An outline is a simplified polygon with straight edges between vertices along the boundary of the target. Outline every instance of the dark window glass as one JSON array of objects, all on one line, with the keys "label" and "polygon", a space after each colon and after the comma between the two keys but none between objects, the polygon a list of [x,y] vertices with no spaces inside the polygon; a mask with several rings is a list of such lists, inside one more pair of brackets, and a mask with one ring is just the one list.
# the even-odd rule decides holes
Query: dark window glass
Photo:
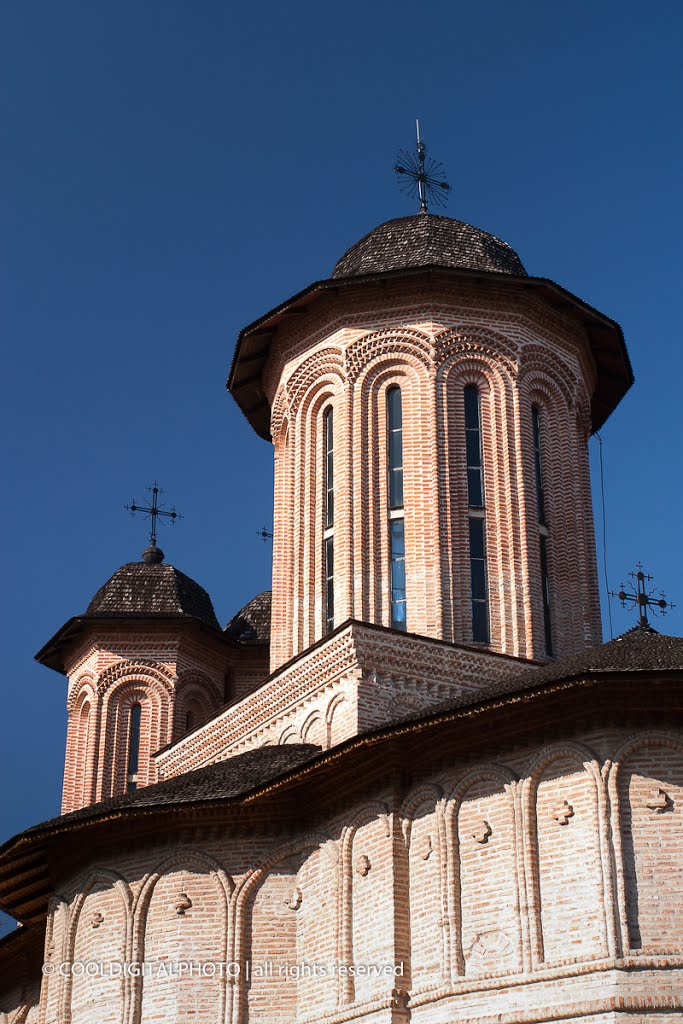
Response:
[{"label": "dark window glass", "polygon": [[485,544],[485,521],[481,518],[470,516],[469,523],[470,560],[471,578],[471,603],[473,639],[478,642],[489,643],[488,601],[486,577]]},{"label": "dark window glass", "polygon": [[476,430],[466,429],[466,449],[467,467],[474,469],[481,469],[480,432],[478,428]]},{"label": "dark window glass", "polygon": [[540,562],[542,586],[542,591],[544,622],[545,646],[547,655],[553,657],[553,645],[551,615],[549,578],[547,550],[547,539],[544,535],[540,535]]},{"label": "dark window glass", "polygon": [[469,385],[464,388],[465,422],[466,429],[470,429],[479,431],[480,427],[480,410],[479,393],[477,387]]},{"label": "dark window glass", "polygon": [[394,509],[402,508],[404,503],[403,488],[403,460],[402,437],[402,400],[400,388],[392,387],[387,392],[388,468],[389,500],[389,508]]},{"label": "dark window glass", "polygon": [[401,391],[398,386],[393,386],[387,392],[387,403],[389,422],[389,428],[402,430],[402,400]]},{"label": "dark window glass", "polygon": [[483,507],[483,495],[481,485],[481,472],[477,469],[467,469],[469,504],[473,507]]},{"label": "dark window glass", "polygon": [[538,524],[543,528],[540,535],[540,560],[545,646],[547,656],[553,656],[553,645],[548,562],[548,545],[546,524],[544,477],[542,455],[542,432],[541,413],[537,406],[532,406],[532,423]]},{"label": "dark window glass", "polygon": [[471,517],[469,523],[470,553],[471,558],[477,560],[484,560],[485,556],[484,537],[484,520],[477,517]]},{"label": "dark window glass", "polygon": [[[476,642],[489,643],[488,601],[486,575],[485,520],[479,515],[471,514],[469,518],[469,536],[471,591],[472,635]],[[465,433],[468,497],[469,509],[483,509],[484,503],[480,396],[477,387],[469,385],[464,390]]]},{"label": "dark window glass", "polygon": [[141,714],[141,705],[137,703],[131,706],[129,724],[128,763],[128,790],[132,791],[136,789],[136,782],[129,777],[137,775],[138,770]]},{"label": "dark window glass", "polygon": [[466,459],[468,491],[468,504],[472,507],[484,507],[483,484],[481,433],[480,398],[478,390],[475,386],[467,386],[464,390]]},{"label": "dark window glass", "polygon": [[532,418],[534,453],[535,473],[537,504],[537,515],[539,524],[545,525],[545,500],[542,461],[540,412],[535,405],[532,409]]},{"label": "dark window glass", "polygon": [[391,570],[391,615],[393,628],[406,630],[406,592],[404,518],[390,519],[390,548]]},{"label": "dark window glass", "polygon": [[325,562],[325,632],[328,633],[334,629],[334,548],[333,537],[325,538],[324,546]]},{"label": "dark window glass", "polygon": [[472,619],[473,639],[477,642],[488,643],[489,635],[488,610],[485,602],[481,601],[473,601],[472,606]]},{"label": "dark window glass", "polygon": [[194,717],[192,711],[188,710],[186,714],[185,728],[187,732],[188,731],[192,730],[194,726]]},{"label": "dark window glass", "polygon": [[324,418],[325,450],[325,527],[332,527],[334,519],[334,464],[333,441],[333,408],[328,408],[325,413]]},{"label": "dark window glass", "polygon": [[472,601],[486,602],[486,574],[484,560],[473,558],[471,562]]}]

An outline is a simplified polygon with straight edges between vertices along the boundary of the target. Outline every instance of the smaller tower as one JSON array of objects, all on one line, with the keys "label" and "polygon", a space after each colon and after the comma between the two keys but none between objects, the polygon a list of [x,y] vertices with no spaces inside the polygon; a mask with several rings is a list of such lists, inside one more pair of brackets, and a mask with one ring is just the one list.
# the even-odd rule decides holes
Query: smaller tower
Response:
[{"label": "smaller tower", "polygon": [[221,630],[208,594],[198,583],[164,560],[164,553],[154,544],[144,551],[142,561],[125,564],[97,591],[84,614],[70,619],[38,653],[35,660],[68,676],[68,723],[62,804],[62,814],[158,781],[154,753],[216,712],[226,700],[226,681],[235,677],[232,667],[239,644]]}]

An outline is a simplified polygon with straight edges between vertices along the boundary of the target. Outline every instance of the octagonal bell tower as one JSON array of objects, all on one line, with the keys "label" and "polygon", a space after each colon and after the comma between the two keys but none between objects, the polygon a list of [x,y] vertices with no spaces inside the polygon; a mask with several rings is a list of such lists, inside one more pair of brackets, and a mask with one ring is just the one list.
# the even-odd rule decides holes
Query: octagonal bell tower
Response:
[{"label": "octagonal bell tower", "polygon": [[450,218],[422,213],[381,224],[342,255],[329,278],[315,283],[240,332],[228,386],[257,433],[275,444],[275,487],[271,666],[274,670],[349,619],[526,658],[562,657],[602,640],[587,445],[590,434],[601,426],[633,381],[620,326],[551,281],[528,276],[518,256],[506,243],[479,229]]}]

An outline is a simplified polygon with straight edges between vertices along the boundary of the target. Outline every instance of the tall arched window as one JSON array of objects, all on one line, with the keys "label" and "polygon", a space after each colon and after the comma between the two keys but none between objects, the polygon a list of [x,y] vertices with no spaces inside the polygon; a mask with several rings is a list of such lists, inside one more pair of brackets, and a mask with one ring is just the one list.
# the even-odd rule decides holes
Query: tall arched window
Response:
[{"label": "tall arched window", "polygon": [[334,628],[334,423],[332,407],[328,407],[324,413],[323,419],[324,451],[324,553],[323,561],[324,565],[324,611],[325,633],[331,632]]},{"label": "tall arched window", "polygon": [[91,781],[89,763],[91,708],[89,701],[85,700],[81,706],[80,713],[78,719],[77,748],[76,758],[77,772],[75,785],[76,791],[76,807],[84,806],[89,802]]},{"label": "tall arched window", "polygon": [[486,561],[485,514],[481,428],[481,402],[478,387],[469,385],[464,388],[465,431],[468,498],[469,551],[470,559],[472,634],[474,642],[489,643],[489,618]]},{"label": "tall arched window", "polygon": [[532,423],[536,492],[537,516],[539,534],[541,579],[544,625],[545,648],[547,656],[553,656],[554,651],[553,646],[548,561],[548,528],[546,516],[546,508],[542,448],[542,419],[540,410],[535,404],[532,408]]},{"label": "tall arched window", "polygon": [[141,714],[142,710],[140,703],[134,703],[130,709],[129,720],[128,751],[127,790],[131,792],[137,789],[139,757]]},{"label": "tall arched window", "polygon": [[387,422],[387,454],[390,564],[391,576],[391,624],[394,629],[406,630],[406,594],[403,465],[402,395],[399,386],[393,386],[388,389],[386,396]]}]

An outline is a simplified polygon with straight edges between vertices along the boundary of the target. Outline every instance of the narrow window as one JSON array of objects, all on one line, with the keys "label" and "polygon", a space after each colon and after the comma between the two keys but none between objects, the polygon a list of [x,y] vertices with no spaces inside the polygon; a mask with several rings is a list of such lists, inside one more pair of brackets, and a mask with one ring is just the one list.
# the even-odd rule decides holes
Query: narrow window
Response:
[{"label": "narrow window", "polygon": [[333,536],[325,538],[324,544],[325,560],[325,607],[326,611],[325,630],[327,634],[334,629],[334,545]]},{"label": "narrow window", "polygon": [[387,462],[388,484],[390,569],[391,583],[391,624],[394,629],[406,630],[406,591],[403,475],[402,395],[399,387],[390,387],[387,392],[386,398],[387,420]]},{"label": "narrow window", "polygon": [[551,623],[549,583],[547,548],[547,536],[540,534],[540,560],[542,587],[542,591],[544,622],[545,645],[547,656],[553,656],[553,643]]},{"label": "narrow window", "polygon": [[532,416],[535,472],[537,505],[537,517],[539,525],[545,525],[545,501],[542,466],[541,438],[540,411],[535,405],[532,409]]},{"label": "narrow window", "polygon": [[78,793],[77,799],[79,807],[88,803],[88,788],[90,780],[89,758],[90,738],[90,705],[87,701],[82,704],[79,718],[77,740],[78,745],[76,759],[80,781],[75,782]]},{"label": "narrow window", "polygon": [[403,508],[403,455],[402,432],[402,398],[400,388],[392,386],[387,393],[388,454],[389,509],[395,510]]},{"label": "narrow window", "polygon": [[127,789],[130,792],[137,790],[140,735],[141,713],[141,704],[137,703],[131,706],[129,720],[128,757]]},{"label": "narrow window", "polygon": [[406,631],[406,592],[404,518],[390,519],[390,547],[391,569],[391,610],[392,628]]},{"label": "narrow window", "polygon": [[479,390],[474,386],[469,385],[464,388],[465,434],[468,502],[472,635],[474,642],[490,643],[485,539],[485,515],[481,429],[481,407]]},{"label": "narrow window", "polygon": [[334,520],[334,458],[333,435],[333,408],[328,408],[325,413],[324,422],[325,444],[325,527],[332,527]]},{"label": "narrow window", "polygon": [[468,503],[471,508],[484,507],[483,487],[480,400],[478,388],[468,385],[464,390],[467,476],[468,488]]},{"label": "narrow window", "polygon": [[545,651],[548,656],[552,657],[554,652],[551,616],[550,591],[548,561],[548,528],[546,519],[544,479],[542,457],[542,428],[540,411],[537,406],[532,406],[532,424],[534,455],[537,511],[537,517],[539,532],[541,583],[544,624]]},{"label": "narrow window", "polygon": [[331,632],[334,628],[334,468],[334,438],[333,409],[329,406],[325,411],[323,420],[324,430],[324,493],[325,497],[324,518],[324,599],[325,633]]},{"label": "narrow window", "polygon": [[194,726],[194,715],[191,709],[188,709],[186,713],[185,720],[185,731],[188,732],[192,730]]}]

